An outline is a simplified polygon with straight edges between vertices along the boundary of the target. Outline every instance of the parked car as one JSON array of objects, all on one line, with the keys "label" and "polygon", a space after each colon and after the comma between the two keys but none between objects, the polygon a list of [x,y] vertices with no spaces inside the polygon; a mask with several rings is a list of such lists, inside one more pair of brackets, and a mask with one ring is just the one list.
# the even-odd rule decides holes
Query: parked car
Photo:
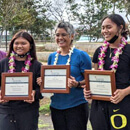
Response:
[{"label": "parked car", "polygon": [[99,38],[96,42],[103,42],[105,40],[103,38]]},{"label": "parked car", "polygon": [[[76,41],[77,43],[84,42],[90,42],[90,38],[90,36],[86,35],[81,35],[78,41]],[[95,40],[93,39],[91,39],[91,40]]]},{"label": "parked car", "polygon": [[103,42],[104,41],[103,38],[99,38],[98,41],[96,37],[90,38],[90,37],[91,36],[85,35],[81,35],[78,41],[76,41],[76,43],[80,43],[83,42],[81,43],[86,42],[90,42],[90,39],[91,39],[91,42]]}]

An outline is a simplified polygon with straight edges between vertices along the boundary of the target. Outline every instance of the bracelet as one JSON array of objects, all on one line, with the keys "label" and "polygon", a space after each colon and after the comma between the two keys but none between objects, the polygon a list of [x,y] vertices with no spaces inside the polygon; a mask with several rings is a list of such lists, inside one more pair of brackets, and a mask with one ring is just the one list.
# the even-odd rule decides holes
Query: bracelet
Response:
[{"label": "bracelet", "polygon": [[81,84],[80,84],[79,80],[78,83],[77,87],[79,88]]}]

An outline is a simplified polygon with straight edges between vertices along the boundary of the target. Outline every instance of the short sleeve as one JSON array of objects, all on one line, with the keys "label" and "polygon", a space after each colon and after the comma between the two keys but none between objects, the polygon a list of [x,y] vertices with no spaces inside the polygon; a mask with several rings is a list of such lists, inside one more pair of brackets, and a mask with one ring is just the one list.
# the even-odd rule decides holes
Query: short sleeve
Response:
[{"label": "short sleeve", "polygon": [[54,55],[50,54],[48,58],[48,62],[47,60],[49,66],[50,65],[52,64],[52,56]]},{"label": "short sleeve", "polygon": [[51,53],[48,58],[48,62],[47,60],[49,66],[51,63]]},{"label": "short sleeve", "polygon": [[80,69],[83,74],[84,72],[84,70],[87,69],[91,69],[91,58],[90,57],[86,52],[82,51],[80,53]]},{"label": "short sleeve", "polygon": [[100,47],[98,47],[94,53],[92,62],[94,63],[98,63],[98,56],[100,52]]}]

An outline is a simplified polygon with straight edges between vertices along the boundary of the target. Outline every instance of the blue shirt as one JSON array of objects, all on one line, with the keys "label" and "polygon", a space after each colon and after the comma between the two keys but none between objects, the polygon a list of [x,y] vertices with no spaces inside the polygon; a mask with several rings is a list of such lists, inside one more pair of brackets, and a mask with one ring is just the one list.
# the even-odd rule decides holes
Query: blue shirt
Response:
[{"label": "blue shirt", "polygon": [[[74,107],[79,105],[83,103],[86,103],[86,100],[84,99],[83,90],[82,88],[78,88],[72,87],[69,94],[64,94],[54,93],[54,94],[51,98],[51,107],[58,109],[62,109],[61,110]],[[75,48],[74,48],[73,52],[71,56],[71,60],[70,62],[71,70],[70,68],[71,74],[71,76],[75,77],[76,81],[82,81],[84,78],[83,74],[85,69],[91,69],[91,60],[89,56],[86,52],[79,50]],[[59,54],[58,58],[57,65],[64,65],[66,64],[69,57],[69,55],[67,55],[63,56]],[[52,65],[54,64],[56,52],[55,52],[51,54],[50,55],[48,59],[48,65]]]}]

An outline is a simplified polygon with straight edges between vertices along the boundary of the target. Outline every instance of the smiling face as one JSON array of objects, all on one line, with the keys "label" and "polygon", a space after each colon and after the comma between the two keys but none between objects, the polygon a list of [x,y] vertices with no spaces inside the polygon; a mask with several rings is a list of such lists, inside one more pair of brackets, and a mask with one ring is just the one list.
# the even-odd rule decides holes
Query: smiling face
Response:
[{"label": "smiling face", "polygon": [[64,28],[57,28],[55,38],[55,40],[59,47],[64,48],[69,48],[71,44],[72,39],[73,41],[74,35],[70,35],[69,32],[68,34]]},{"label": "smiling face", "polygon": [[13,49],[17,54],[22,55],[27,53],[30,49],[30,43],[25,39],[21,37],[20,37],[16,39],[13,44]]},{"label": "smiling face", "polygon": [[119,35],[119,29],[115,23],[108,18],[106,18],[102,23],[102,27],[101,32],[106,41],[108,41],[112,39],[115,35]]}]

